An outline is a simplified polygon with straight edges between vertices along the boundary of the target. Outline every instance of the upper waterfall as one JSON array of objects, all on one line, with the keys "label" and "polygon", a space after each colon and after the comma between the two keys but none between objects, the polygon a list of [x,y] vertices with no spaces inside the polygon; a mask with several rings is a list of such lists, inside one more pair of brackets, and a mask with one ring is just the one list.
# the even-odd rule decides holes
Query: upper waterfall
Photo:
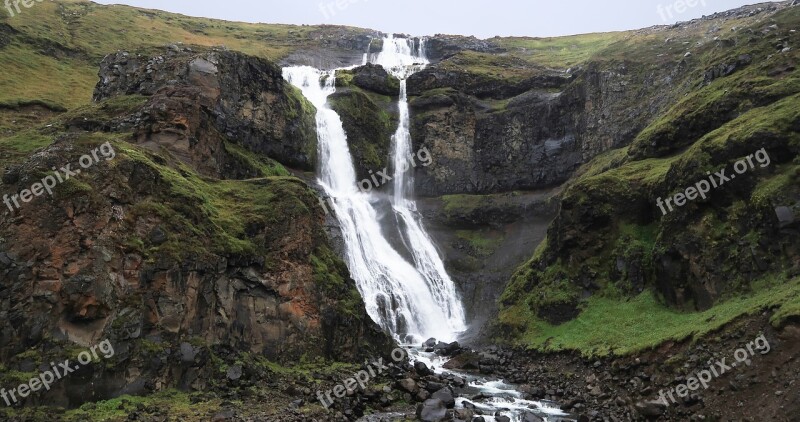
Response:
[{"label": "upper waterfall", "polygon": [[[402,341],[411,342],[431,337],[447,341],[455,339],[466,327],[463,307],[454,284],[446,272],[441,257],[422,225],[412,198],[406,196],[409,190],[395,188],[393,206],[398,230],[414,262],[409,262],[388,239],[381,225],[381,220],[373,204],[379,200],[374,193],[360,191],[357,187],[356,174],[345,131],[339,116],[328,104],[328,97],[336,91],[335,82],[336,71],[322,71],[306,66],[284,68],[283,75],[286,80],[301,89],[304,95],[317,109],[316,122],[318,137],[319,162],[318,181],[329,196],[345,242],[347,263],[351,273],[365,302],[369,315],[385,329]],[[382,52],[369,58],[371,62],[381,65],[401,80],[399,128],[392,140],[394,147],[393,158],[395,175],[407,184],[412,182],[407,166],[397,166],[398,160],[404,160],[411,149],[408,106],[405,91],[406,78],[427,64],[422,39],[416,47],[414,40],[390,37],[385,38]]]}]

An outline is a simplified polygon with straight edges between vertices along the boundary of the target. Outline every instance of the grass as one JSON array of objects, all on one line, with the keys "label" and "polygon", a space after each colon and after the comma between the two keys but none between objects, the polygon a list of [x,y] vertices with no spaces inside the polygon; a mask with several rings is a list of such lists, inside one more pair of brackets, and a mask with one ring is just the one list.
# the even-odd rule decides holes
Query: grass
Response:
[{"label": "grass", "polygon": [[219,399],[213,399],[206,401],[193,401],[191,393],[186,393],[175,390],[169,390],[144,397],[125,395],[110,400],[85,404],[77,409],[66,412],[64,416],[67,421],[79,421],[83,420],[102,421],[123,421],[128,420],[128,415],[136,410],[138,406],[156,406],[160,409],[167,411],[169,421],[200,420],[204,417],[208,418],[221,409],[223,400]]},{"label": "grass", "polygon": [[599,296],[590,298],[578,318],[558,326],[554,326],[540,320],[523,304],[504,310],[500,317],[503,323],[526,328],[519,340],[519,344],[543,351],[577,351],[586,356],[626,355],[650,349],[666,342],[696,339],[716,330],[742,316],[758,313],[768,308],[777,308],[772,320],[774,325],[781,325],[787,318],[800,316],[800,277],[790,280],[764,280],[758,292],[751,295],[734,297],[703,312],[680,312],[665,306],[649,291],[627,301]]},{"label": "grass", "polygon": [[490,230],[482,229],[480,230],[457,230],[455,235],[459,238],[468,242],[470,246],[476,254],[483,257],[487,257],[493,254],[502,243],[504,239],[503,233]]},{"label": "grass", "polygon": [[43,55],[28,45],[15,43],[0,49],[0,102],[7,103],[17,103],[29,100],[40,100],[59,107],[71,108],[83,104],[89,103],[92,97],[93,88],[97,81],[97,66],[83,60],[72,58],[56,58]]},{"label": "grass", "polygon": [[501,47],[509,49],[512,54],[534,64],[556,68],[567,68],[585,62],[596,53],[629,36],[629,32],[611,32],[609,33],[597,33],[560,37],[537,38],[523,37],[497,38],[489,40]]},{"label": "grass", "polygon": [[320,48],[316,36],[343,30],[355,35],[371,33],[363,29],[327,26],[303,26],[233,22],[212,19],[191,17],[178,14],[119,5],[101,5],[82,0],[60,0],[38,3],[10,19],[5,8],[0,8],[0,22],[8,25],[19,34],[7,34],[12,40],[10,44],[0,49],[0,103],[40,99],[69,109],[89,102],[97,79],[97,70],[100,60],[107,54],[120,50],[149,54],[162,53],[165,45],[178,43],[205,47],[220,46],[275,61],[280,60],[299,48]]}]

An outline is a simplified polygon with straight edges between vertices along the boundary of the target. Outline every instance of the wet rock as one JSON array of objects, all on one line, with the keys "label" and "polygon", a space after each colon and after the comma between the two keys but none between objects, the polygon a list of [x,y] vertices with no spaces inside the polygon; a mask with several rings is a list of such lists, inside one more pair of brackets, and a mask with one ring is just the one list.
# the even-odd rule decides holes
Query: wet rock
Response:
[{"label": "wet rock", "polygon": [[531,412],[525,412],[522,416],[522,422],[544,422],[544,419],[538,416]]},{"label": "wet rock", "polygon": [[435,373],[423,362],[415,362],[414,367],[415,371],[421,376],[427,376],[432,375]]},{"label": "wet rock", "polygon": [[416,415],[419,420],[426,422],[437,422],[442,420],[445,418],[447,411],[445,404],[439,399],[431,399],[419,404],[417,407]]},{"label": "wet rock", "polygon": [[441,400],[449,410],[450,409],[454,408],[456,403],[452,393],[449,388],[444,388],[432,394],[431,398]]},{"label": "wet rock", "polygon": [[476,370],[480,368],[480,363],[481,359],[480,355],[470,351],[470,352],[461,353],[461,354],[453,358],[442,366],[446,369],[457,370]]}]

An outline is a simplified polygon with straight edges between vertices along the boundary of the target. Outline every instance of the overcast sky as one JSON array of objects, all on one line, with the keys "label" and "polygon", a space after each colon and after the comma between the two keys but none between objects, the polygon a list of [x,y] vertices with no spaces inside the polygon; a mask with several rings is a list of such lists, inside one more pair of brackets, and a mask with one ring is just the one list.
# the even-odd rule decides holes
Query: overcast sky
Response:
[{"label": "overcast sky", "polygon": [[188,15],[249,22],[304,24],[339,24],[414,35],[452,34],[473,35],[483,38],[495,36],[550,36],[635,29],[687,20],[757,2],[738,0],[497,0],[488,1],[468,0],[411,0],[399,1],[377,0],[157,0],[99,0],[103,4],[119,3],[180,13]]}]

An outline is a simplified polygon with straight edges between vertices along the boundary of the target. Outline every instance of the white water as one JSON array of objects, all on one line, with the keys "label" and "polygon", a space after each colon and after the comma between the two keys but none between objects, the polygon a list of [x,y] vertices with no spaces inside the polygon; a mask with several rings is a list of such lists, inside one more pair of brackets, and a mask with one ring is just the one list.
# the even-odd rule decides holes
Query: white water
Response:
[{"label": "white water", "polygon": [[[410,192],[411,176],[400,166],[395,165],[395,175],[400,177],[400,189],[396,187],[392,207],[402,223],[399,229],[413,259],[413,263],[406,260],[390,243],[382,230],[378,214],[373,206],[379,199],[371,193],[364,193],[357,188],[356,174],[347,141],[347,137],[338,114],[329,107],[326,99],[335,92],[335,71],[322,71],[306,66],[285,68],[283,74],[285,79],[302,90],[304,95],[317,109],[316,121],[319,145],[319,182],[329,195],[344,238],[349,269],[365,302],[369,315],[385,329],[400,339],[421,341],[431,337],[452,342],[466,327],[463,308],[452,281],[447,274],[440,256],[421,224],[413,200],[407,196]],[[405,78],[427,61],[420,57],[421,47],[413,54],[410,40],[388,38],[375,61],[403,78],[403,90],[399,104],[401,124],[393,140],[395,151],[393,161],[397,163],[408,159],[411,149],[408,131],[409,122],[408,107],[405,95]]]},{"label": "white water", "polygon": [[[329,107],[327,100],[335,91],[335,71],[322,71],[309,67],[284,68],[284,78],[299,88],[317,110],[316,120],[319,142],[319,182],[329,196],[344,237],[348,264],[371,317],[385,329],[406,345],[413,360],[424,362],[438,373],[448,372],[469,380],[469,390],[481,392],[491,398],[473,404],[485,414],[484,418],[489,422],[497,420],[492,415],[499,411],[520,422],[524,411],[534,411],[549,421],[560,421],[565,414],[547,402],[524,400],[514,387],[495,380],[481,379],[473,375],[441,370],[446,359],[431,353],[422,352],[413,347],[431,336],[445,342],[453,341],[466,327],[464,311],[454,285],[433,242],[424,229],[413,198],[413,171],[407,163],[414,154],[410,132],[410,118],[407,97],[407,78],[428,64],[424,54],[424,41],[415,47],[413,40],[389,37],[385,38],[383,51],[375,55],[365,55],[364,60],[380,65],[400,80],[399,109],[399,126],[392,139],[392,165],[393,187],[391,202],[395,225],[411,262],[403,257],[402,252],[392,246],[381,227],[381,219],[375,207],[383,198],[358,189],[355,171],[345,132],[338,114]],[[462,408],[466,399],[457,398],[457,407]]]}]

